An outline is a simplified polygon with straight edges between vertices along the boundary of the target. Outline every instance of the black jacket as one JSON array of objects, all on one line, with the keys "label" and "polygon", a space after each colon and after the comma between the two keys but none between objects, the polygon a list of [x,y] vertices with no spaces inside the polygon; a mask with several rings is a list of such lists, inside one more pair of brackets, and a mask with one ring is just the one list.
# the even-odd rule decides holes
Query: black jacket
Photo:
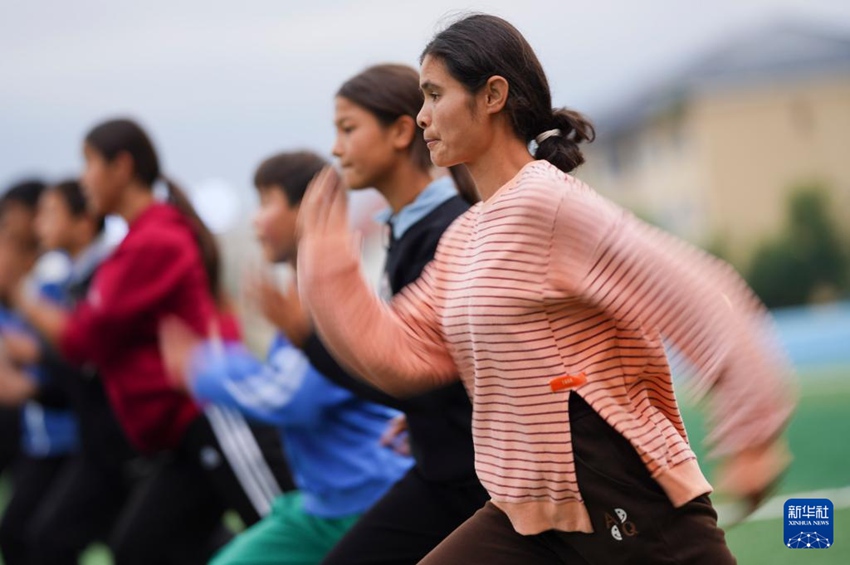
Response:
[{"label": "black jacket", "polygon": [[[115,416],[100,379],[92,367],[76,367],[67,363],[56,350],[46,343],[42,343],[41,362],[49,374],[52,388],[58,387],[63,390],[78,420],[82,453],[105,466],[120,466],[137,457]],[[77,278],[69,285],[68,292],[71,306],[85,298],[99,262],[91,264],[87,270],[78,274]]]}]

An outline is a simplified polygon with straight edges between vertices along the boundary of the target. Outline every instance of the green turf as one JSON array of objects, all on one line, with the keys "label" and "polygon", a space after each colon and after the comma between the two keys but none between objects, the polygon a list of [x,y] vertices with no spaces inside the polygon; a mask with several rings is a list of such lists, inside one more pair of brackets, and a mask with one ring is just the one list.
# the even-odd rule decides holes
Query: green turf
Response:
[{"label": "green turf", "polygon": [[80,565],[112,565],[112,560],[111,555],[109,551],[106,547],[99,544],[96,544],[88,549],[80,558]]},{"label": "green turf", "polygon": [[727,542],[740,565],[796,565],[800,564],[845,565],[850,564],[850,509],[836,510],[834,530],[835,545],[828,549],[789,549],[783,545],[783,527],[781,519],[743,523],[727,531]]},{"label": "green turf", "polygon": [[[787,431],[787,436],[794,458],[793,463],[779,486],[779,493],[793,493],[820,489],[850,486],[850,450],[847,445],[850,434],[850,368],[833,370],[828,373],[810,373],[800,376],[800,396],[798,406]],[[703,429],[702,414],[691,406],[683,405],[682,410],[691,442],[700,459],[701,467],[711,476],[714,464],[704,456],[705,449],[702,443],[705,434]]]},{"label": "green turf", "polygon": [[[811,371],[799,376],[800,396],[798,406],[787,431],[787,437],[795,460],[777,489],[778,495],[850,486],[850,367],[841,367],[820,371]],[[783,526],[781,518],[743,523],[728,530],[727,535],[729,546],[741,565],[764,565],[807,564],[850,565],[850,508],[836,509],[834,526],[835,546],[825,550],[798,550],[786,548],[783,544]],[[711,478],[713,463],[704,457],[702,414],[691,406],[683,406],[683,412],[691,441],[700,458],[701,464]]]}]

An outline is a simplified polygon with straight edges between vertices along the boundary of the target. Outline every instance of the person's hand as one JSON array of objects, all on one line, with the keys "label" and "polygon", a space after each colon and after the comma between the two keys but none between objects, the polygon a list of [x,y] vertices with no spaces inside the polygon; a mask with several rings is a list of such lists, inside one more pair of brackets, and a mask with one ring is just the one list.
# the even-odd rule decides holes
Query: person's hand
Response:
[{"label": "person's hand", "polygon": [[403,414],[392,418],[380,439],[380,445],[390,447],[397,453],[404,456],[411,456],[411,451],[408,432],[407,418]]},{"label": "person's hand", "polygon": [[719,467],[717,473],[718,478],[716,482],[718,493],[731,496],[736,502],[735,516],[730,516],[726,523],[730,525],[741,521],[754,511],[773,491],[792,459],[785,440],[781,439],[771,443],[747,449],[728,457]]},{"label": "person's hand", "polygon": [[298,222],[298,232],[300,241],[306,238],[339,238],[343,240],[351,238],[348,226],[348,214],[345,188],[338,174],[333,167],[328,166],[318,173],[310,183],[299,207]]},{"label": "person's hand", "polygon": [[195,333],[191,328],[178,318],[172,316],[164,319],[159,326],[159,345],[167,376],[172,386],[179,390],[187,391],[190,387],[189,365],[193,351],[203,343],[202,338]]},{"label": "person's hand", "polygon": [[250,303],[257,308],[267,320],[285,335],[292,344],[299,348],[303,347],[305,342],[312,332],[312,323],[308,314],[303,307],[294,280],[284,292],[277,285],[269,272],[257,271],[245,277],[246,294]]},{"label": "person's hand", "polygon": [[2,341],[6,356],[9,361],[19,366],[33,364],[39,361],[41,353],[40,348],[40,344],[36,338],[26,333],[12,330],[6,330],[2,332]]}]

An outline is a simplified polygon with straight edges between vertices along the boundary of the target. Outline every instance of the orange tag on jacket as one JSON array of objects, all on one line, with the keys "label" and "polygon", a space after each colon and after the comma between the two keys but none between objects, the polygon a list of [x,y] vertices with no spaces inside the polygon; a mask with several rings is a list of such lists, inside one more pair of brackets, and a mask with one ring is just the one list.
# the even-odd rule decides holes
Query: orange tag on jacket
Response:
[{"label": "orange tag on jacket", "polygon": [[566,375],[554,378],[550,382],[551,391],[555,392],[578,387],[588,382],[586,376],[583,372],[577,375]]}]

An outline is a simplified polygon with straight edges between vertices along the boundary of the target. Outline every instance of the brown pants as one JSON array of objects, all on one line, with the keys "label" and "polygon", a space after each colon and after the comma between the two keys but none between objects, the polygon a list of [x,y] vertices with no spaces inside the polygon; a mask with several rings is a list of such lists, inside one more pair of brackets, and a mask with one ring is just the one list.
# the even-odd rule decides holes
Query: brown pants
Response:
[{"label": "brown pants", "polygon": [[595,530],[592,534],[550,531],[526,537],[515,532],[507,516],[490,502],[462,525],[419,563],[426,565],[473,565],[588,564],[599,565],[632,564],[649,565],[653,564],[724,565],[737,563],[726,545],[724,533],[717,525],[717,516],[707,496],[700,496],[682,507],[674,508],[663,491],[647,470],[632,446],[603,420],[577,394],[571,394],[570,409],[578,481]]}]

